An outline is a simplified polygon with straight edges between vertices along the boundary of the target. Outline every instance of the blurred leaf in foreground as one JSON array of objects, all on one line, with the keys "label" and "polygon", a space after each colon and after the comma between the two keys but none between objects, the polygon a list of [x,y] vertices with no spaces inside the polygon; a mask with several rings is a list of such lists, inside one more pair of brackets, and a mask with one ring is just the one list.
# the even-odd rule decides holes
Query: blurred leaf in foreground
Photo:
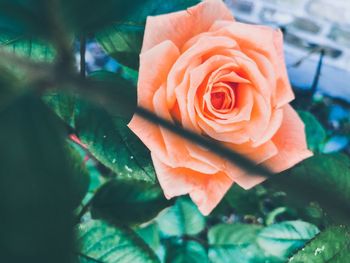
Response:
[{"label": "blurred leaf in foreground", "polygon": [[267,181],[266,184],[276,189],[281,190],[287,193],[288,200],[298,207],[305,207],[305,203],[317,202],[324,211],[332,218],[340,222],[348,222],[350,213],[350,205],[348,200],[350,200],[350,161],[349,157],[340,153],[335,154],[318,154],[304,161],[300,164],[278,176]]},{"label": "blurred leaf in foreground", "polygon": [[64,145],[63,128],[58,118],[52,114],[40,100],[31,95],[27,95],[18,99],[10,106],[0,112],[0,143],[1,147],[0,154],[0,209],[2,213],[0,219],[0,247],[2,262],[36,262],[69,263],[71,257],[73,232],[72,223],[72,209],[74,205],[72,199],[72,182],[73,172],[69,164]]}]

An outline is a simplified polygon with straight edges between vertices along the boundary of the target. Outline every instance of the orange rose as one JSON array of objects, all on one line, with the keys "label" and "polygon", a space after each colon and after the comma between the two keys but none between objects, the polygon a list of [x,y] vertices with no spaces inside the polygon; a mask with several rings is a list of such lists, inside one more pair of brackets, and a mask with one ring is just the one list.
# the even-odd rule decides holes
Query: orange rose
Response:
[{"label": "orange rose", "polygon": [[[185,11],[152,17],[148,17],[140,60],[138,91],[138,104],[171,121],[181,123],[183,127],[214,139],[258,163],[262,163],[275,172],[281,172],[313,154],[307,148],[303,123],[288,103],[295,98],[288,80],[283,54],[283,41],[281,32],[272,28],[235,22],[230,12],[221,0],[207,0]],[[191,143],[156,125],[150,123],[135,115],[128,125],[150,150],[159,182],[167,198],[188,194],[197,205],[203,214],[209,214],[222,198],[234,182],[245,188],[249,188],[263,181],[263,177],[249,175],[227,161],[204,149]]]}]

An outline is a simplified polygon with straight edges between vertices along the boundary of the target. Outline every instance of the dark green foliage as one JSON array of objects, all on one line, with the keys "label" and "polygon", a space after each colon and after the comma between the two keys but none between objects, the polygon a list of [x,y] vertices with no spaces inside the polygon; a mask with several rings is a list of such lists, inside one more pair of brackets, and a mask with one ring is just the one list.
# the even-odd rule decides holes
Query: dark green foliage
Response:
[{"label": "dark green foliage", "polygon": [[167,250],[164,262],[169,263],[208,263],[209,261],[208,257],[207,252],[204,246],[199,243],[194,241],[182,240],[171,240],[167,245]]},{"label": "dark green foliage", "polygon": [[67,153],[64,148],[63,128],[60,122],[37,97],[29,95],[17,100],[8,107],[0,111],[0,142],[1,146],[0,155],[0,208],[1,212],[0,223],[0,247],[2,260],[7,263],[18,262],[53,262],[61,263],[70,262],[72,247],[73,228],[72,209],[74,205],[72,179],[75,175],[69,164]]},{"label": "dark green foliage", "polygon": [[268,181],[267,184],[273,186],[274,189],[283,190],[294,203],[300,206],[305,206],[305,203],[318,202],[323,210],[328,213],[329,216],[341,222],[346,222],[350,213],[350,208],[348,200],[350,200],[350,172],[349,168],[350,164],[350,158],[343,154],[338,153],[336,154],[319,154],[306,160],[287,172]]},{"label": "dark green foliage", "polygon": [[299,115],[302,119],[305,124],[305,129],[307,138],[308,148],[312,151],[320,151],[322,148],[326,138],[326,132],[325,130],[316,118],[315,116],[308,112],[304,111],[299,111],[298,113]]},{"label": "dark green foliage", "polygon": [[132,180],[113,180],[108,182],[99,189],[92,200],[92,213],[94,217],[108,220],[114,223],[124,224],[129,225],[143,223],[155,218],[159,212],[166,207],[171,205],[173,203],[165,199],[163,192],[159,186],[145,182],[136,182]]}]

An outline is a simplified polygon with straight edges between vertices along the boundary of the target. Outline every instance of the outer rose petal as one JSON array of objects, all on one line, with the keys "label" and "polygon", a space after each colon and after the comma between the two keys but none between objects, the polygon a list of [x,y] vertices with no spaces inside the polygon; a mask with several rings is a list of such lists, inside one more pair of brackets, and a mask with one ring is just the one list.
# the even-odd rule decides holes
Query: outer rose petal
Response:
[{"label": "outer rose petal", "polygon": [[290,168],[301,161],[313,155],[313,153],[307,149],[307,145],[304,124],[298,115],[292,107],[288,104],[283,107],[283,120],[280,128],[277,132],[272,138],[273,142],[278,149],[278,154],[265,162],[263,163],[273,171],[277,173],[285,170]]},{"label": "outer rose petal", "polygon": [[234,21],[233,17],[230,11],[221,0],[205,0],[203,2],[184,11],[177,12],[153,17],[148,17],[147,19],[142,51],[141,53],[166,40],[171,40],[177,47],[181,48],[185,42],[189,40],[190,38],[208,30],[216,20],[223,20]]},{"label": "outer rose petal", "polygon": [[181,196],[179,195],[189,194],[194,203],[197,205],[202,214],[207,215],[215,208],[230,187],[232,186],[233,182],[226,174],[222,172],[211,175],[200,173],[189,169],[178,167],[180,168],[172,168],[164,164],[156,157],[152,153],[152,158],[159,182],[164,192],[165,196],[169,199],[175,196]]},{"label": "outer rose petal", "polygon": [[[153,98],[156,91],[163,83],[172,65],[179,55],[179,52],[176,46],[170,41],[165,41],[144,53],[140,56],[140,66],[138,86],[138,105],[154,111],[153,104]],[[163,158],[167,158],[166,148],[165,150],[164,140],[161,134],[159,127],[150,123],[137,115],[134,116],[128,125],[131,130],[140,138],[146,146],[154,152],[157,152],[158,156],[163,156]],[[162,58],[160,59],[154,59],[156,58]]]}]

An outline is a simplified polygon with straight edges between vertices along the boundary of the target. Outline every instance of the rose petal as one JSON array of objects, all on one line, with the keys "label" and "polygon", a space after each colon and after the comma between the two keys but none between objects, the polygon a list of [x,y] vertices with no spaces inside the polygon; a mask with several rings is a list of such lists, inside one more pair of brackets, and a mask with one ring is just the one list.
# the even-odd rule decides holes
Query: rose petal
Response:
[{"label": "rose petal", "polygon": [[182,195],[189,194],[193,201],[204,215],[208,215],[217,205],[231,186],[233,182],[228,176],[221,172],[213,175],[208,175],[189,169],[178,167],[180,168],[172,168],[163,163],[156,157],[152,155],[153,161],[159,182],[164,192],[165,196],[169,199],[173,197]]},{"label": "rose petal", "polygon": [[289,168],[293,166],[303,160],[313,155],[313,153],[307,149],[307,145],[304,127],[304,124],[298,115],[295,111],[290,105],[283,106],[283,115],[284,115],[282,124],[277,133],[273,136],[272,140],[278,149],[278,154],[265,162],[263,163],[274,172],[280,172]]},{"label": "rose petal", "polygon": [[294,94],[291,88],[285,66],[285,62],[283,48],[283,36],[281,31],[265,26],[252,25],[238,22],[233,23],[226,21],[216,21],[209,31],[216,33],[213,35],[220,35],[231,36],[238,44],[244,54],[246,50],[253,50],[266,56],[273,66],[276,76],[276,89],[274,93],[277,107],[283,106],[294,99]]},{"label": "rose petal", "polygon": [[[170,41],[166,41],[142,54],[140,58],[140,68],[138,86],[138,105],[142,106],[154,112],[153,103],[153,97],[155,92],[163,83],[172,65],[179,55],[179,52],[176,46]],[[167,155],[163,137],[158,126],[152,124],[135,114],[128,126],[143,142],[149,149],[165,159],[167,158]]]},{"label": "rose petal", "polygon": [[[164,162],[168,165],[174,167],[183,167],[193,169],[197,171],[209,174],[213,174],[218,172],[218,170],[208,164],[191,157],[185,145],[185,139],[181,137],[176,135],[168,130],[164,128],[160,127],[161,133],[163,137],[165,146],[167,153],[168,159]],[[166,104],[165,88],[161,87],[155,94],[153,100],[155,112],[157,115],[169,121],[172,121],[172,119]]]},{"label": "rose petal", "polygon": [[221,0],[207,0],[186,10],[178,12],[152,17],[153,16],[147,18],[143,44],[142,53],[162,42],[170,39],[177,47],[181,48],[185,42],[189,40],[190,38],[208,30],[216,20],[224,20],[233,21],[233,17],[230,11]]}]

